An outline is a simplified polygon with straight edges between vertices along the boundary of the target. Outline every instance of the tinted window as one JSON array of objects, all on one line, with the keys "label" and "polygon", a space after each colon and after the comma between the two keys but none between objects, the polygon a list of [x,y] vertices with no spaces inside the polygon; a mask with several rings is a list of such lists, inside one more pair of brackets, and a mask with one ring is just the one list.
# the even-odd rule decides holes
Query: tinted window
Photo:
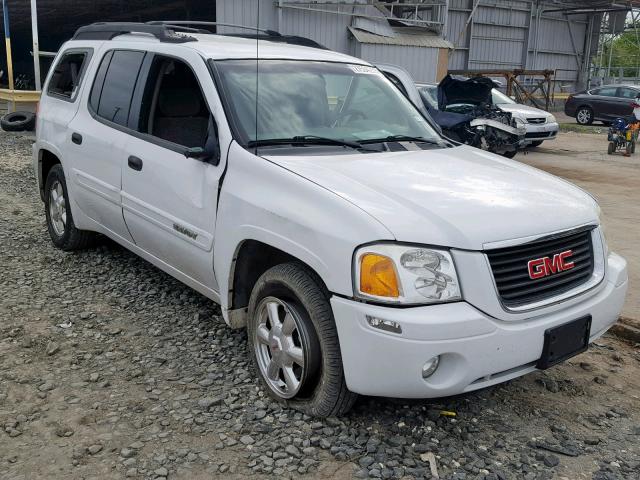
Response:
[{"label": "tinted window", "polygon": [[604,87],[594,91],[595,96],[596,95],[605,96],[609,96],[613,97],[616,96],[617,91],[617,87]]},{"label": "tinted window", "polygon": [[629,88],[619,88],[618,95],[619,97],[631,99],[635,99],[638,95],[639,91]]},{"label": "tinted window", "polygon": [[204,147],[212,126],[211,117],[206,101],[195,75],[189,66],[182,61],[157,55],[153,61],[145,88],[137,128],[141,132],[163,140],[187,147]]},{"label": "tinted window", "polygon": [[48,86],[48,93],[54,95],[71,99],[75,98],[76,91],[79,85],[84,65],[88,55],[86,52],[77,52],[73,53],[68,53],[62,56],[55,68]]},{"label": "tinted window", "polygon": [[[144,56],[144,52],[130,51],[114,51],[104,78],[104,83],[101,87],[97,81],[93,89],[102,88],[99,96],[97,114],[103,118],[123,126],[127,125],[131,101],[137,78]],[[109,55],[106,55],[102,62],[108,62]],[[96,99],[92,91],[92,100]],[[102,64],[99,71],[103,69]]]}]

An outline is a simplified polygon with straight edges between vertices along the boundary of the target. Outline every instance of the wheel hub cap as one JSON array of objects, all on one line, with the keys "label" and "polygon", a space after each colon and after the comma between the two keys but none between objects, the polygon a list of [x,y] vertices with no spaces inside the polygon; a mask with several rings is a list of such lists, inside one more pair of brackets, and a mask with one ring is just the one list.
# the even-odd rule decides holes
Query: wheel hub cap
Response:
[{"label": "wheel hub cap", "polygon": [[50,190],[49,209],[51,224],[55,232],[59,237],[64,235],[67,220],[66,203],[62,186],[59,181],[55,181],[52,185]]},{"label": "wheel hub cap", "polygon": [[258,325],[255,332],[255,352],[259,368],[269,387],[281,398],[291,398],[298,393],[302,385],[305,373],[305,367],[304,352],[300,327],[300,320],[296,311],[287,303],[274,297],[267,297],[260,304],[258,308]]}]

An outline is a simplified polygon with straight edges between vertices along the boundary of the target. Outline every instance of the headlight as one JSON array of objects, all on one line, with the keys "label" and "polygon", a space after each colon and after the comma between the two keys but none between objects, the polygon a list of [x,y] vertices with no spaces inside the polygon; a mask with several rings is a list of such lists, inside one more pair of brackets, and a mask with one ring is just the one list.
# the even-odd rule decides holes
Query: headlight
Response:
[{"label": "headlight", "polygon": [[358,297],[389,303],[413,305],[456,301],[462,298],[457,275],[452,256],[448,250],[393,244],[379,244],[362,247],[356,251],[354,259],[354,286]]},{"label": "headlight", "polygon": [[526,125],[527,122],[522,118],[520,117],[514,117],[515,122],[516,126],[519,126]]},{"label": "headlight", "polygon": [[549,114],[549,116],[547,118],[547,123],[556,123],[557,121],[554,115],[553,114]]}]

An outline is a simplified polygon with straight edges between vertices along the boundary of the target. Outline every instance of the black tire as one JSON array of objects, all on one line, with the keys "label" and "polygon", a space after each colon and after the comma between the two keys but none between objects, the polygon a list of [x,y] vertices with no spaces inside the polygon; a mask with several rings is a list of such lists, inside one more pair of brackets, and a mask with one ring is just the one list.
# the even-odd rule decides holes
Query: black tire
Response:
[{"label": "black tire", "polygon": [[632,154],[634,150],[634,148],[632,142],[627,142],[626,146],[625,147],[625,153],[628,155]]},{"label": "black tire", "polygon": [[540,146],[541,144],[542,146],[543,141],[533,141],[532,143],[531,141],[530,147],[531,147],[535,148]]},{"label": "black tire", "polygon": [[616,146],[614,142],[609,142],[608,145],[607,153],[610,155],[611,155],[615,152],[616,148]]},{"label": "black tire", "polygon": [[594,118],[594,113],[590,106],[584,106],[579,108],[576,112],[575,116],[577,124],[586,125],[592,125]]},{"label": "black tire", "polygon": [[636,145],[636,143],[633,139],[631,142],[631,146],[630,153],[633,154],[635,153]]},{"label": "black tire", "polygon": [[19,111],[6,114],[0,120],[0,125],[2,129],[9,132],[32,131],[35,127],[35,115],[30,112]]},{"label": "black tire", "polygon": [[[288,263],[275,266],[263,274],[258,280],[252,291],[248,309],[248,342],[254,368],[263,388],[273,398],[282,404],[316,417],[341,416],[351,409],[358,395],[349,391],[346,386],[338,336],[328,294],[317,277],[302,265],[295,263]],[[290,398],[284,398],[273,390],[260,367],[258,329],[262,318],[261,314],[262,304],[273,299],[284,302],[296,312],[300,343],[305,347],[304,354],[305,367],[298,393]],[[273,361],[272,350],[269,346],[270,356]],[[278,375],[284,375],[282,371],[278,369]]]},{"label": "black tire", "polygon": [[[72,251],[87,248],[93,244],[97,236],[95,232],[80,230],[75,227],[71,211],[68,207],[70,205],[64,172],[61,165],[57,164],[52,167],[47,176],[45,187],[45,197],[44,202],[47,227],[52,241],[57,248],[66,251]],[[66,216],[62,232],[57,231],[55,226],[56,222],[52,215],[52,210],[51,206],[53,201],[51,192],[53,188],[57,188],[58,184],[61,188],[64,200],[64,205]]]},{"label": "black tire", "polygon": [[517,150],[510,150],[512,151],[507,151],[501,154],[503,156],[510,159],[514,158],[517,153]]}]

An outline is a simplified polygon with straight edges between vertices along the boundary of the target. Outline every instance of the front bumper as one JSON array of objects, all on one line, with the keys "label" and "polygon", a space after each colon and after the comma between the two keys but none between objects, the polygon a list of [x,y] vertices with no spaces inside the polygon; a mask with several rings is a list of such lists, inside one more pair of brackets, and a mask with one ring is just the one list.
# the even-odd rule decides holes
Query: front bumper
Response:
[{"label": "front bumper", "polygon": [[[495,319],[465,302],[406,308],[394,308],[372,305],[334,296],[331,302],[337,325],[347,386],[351,391],[366,395],[405,398],[431,398],[458,394],[497,384],[533,371],[542,351],[545,330],[588,315],[592,316],[591,341],[599,337],[616,322],[623,305],[628,283],[626,261],[614,253],[608,256],[606,277],[598,291],[583,293],[583,300],[565,307],[559,305],[551,312],[526,321],[508,322]],[[368,325],[367,316],[394,321],[402,326],[402,334],[387,333]],[[426,380],[422,378],[422,367],[429,359],[440,354],[440,365],[434,374]]]},{"label": "front bumper", "polygon": [[559,124],[556,122],[550,122],[552,123],[538,124],[526,124],[526,131],[525,140],[528,144],[534,141],[547,140],[551,140],[555,139],[558,133],[559,129]]}]

